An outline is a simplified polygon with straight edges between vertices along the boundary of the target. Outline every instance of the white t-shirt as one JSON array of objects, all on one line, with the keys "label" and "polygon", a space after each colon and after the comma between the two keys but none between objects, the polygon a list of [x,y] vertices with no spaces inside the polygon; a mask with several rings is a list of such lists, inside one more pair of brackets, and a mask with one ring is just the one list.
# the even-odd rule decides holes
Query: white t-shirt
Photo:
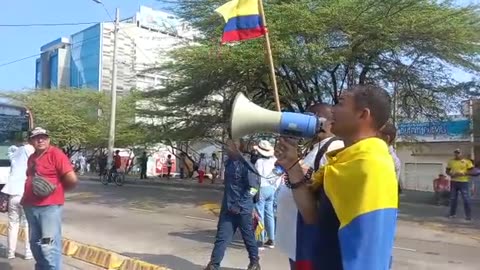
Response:
[{"label": "white t-shirt", "polygon": [[274,167],[277,160],[274,156],[269,158],[260,158],[256,161],[255,166],[255,167],[257,171],[261,177],[261,187],[267,187],[272,186],[276,189],[280,185],[282,178],[282,176],[276,176],[273,172]]},{"label": "white t-shirt", "polygon": [[12,157],[10,174],[8,180],[6,184],[2,190],[3,193],[11,195],[23,195],[26,178],[27,164],[28,159],[31,154],[33,154],[34,150],[33,146],[28,144],[18,148],[15,152]]},{"label": "white t-shirt", "polygon": [[[276,245],[282,253],[286,254],[291,259],[295,261],[296,259],[296,251],[297,219],[298,211],[293,196],[292,191],[283,184],[281,184],[279,190],[278,197],[276,239]],[[314,167],[315,158],[319,149],[331,138],[327,138],[316,144],[312,150],[303,160],[304,164],[310,167]],[[344,147],[343,141],[337,140],[330,144],[326,152],[327,153]],[[326,165],[326,158],[324,154],[320,161],[320,166]]]}]

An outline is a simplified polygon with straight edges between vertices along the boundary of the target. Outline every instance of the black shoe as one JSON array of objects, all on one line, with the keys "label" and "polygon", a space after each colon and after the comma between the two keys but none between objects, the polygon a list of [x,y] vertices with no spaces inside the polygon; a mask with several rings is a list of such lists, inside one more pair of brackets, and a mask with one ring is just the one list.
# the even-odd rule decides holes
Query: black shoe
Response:
[{"label": "black shoe", "polygon": [[253,261],[255,262],[251,262],[248,267],[247,270],[261,270],[261,268],[259,262],[260,261]]},{"label": "black shoe", "polygon": [[218,268],[216,268],[210,263],[209,263],[204,270],[218,270]]},{"label": "black shoe", "polygon": [[272,240],[268,240],[268,241],[264,243],[264,246],[271,249],[275,248],[274,242]]}]

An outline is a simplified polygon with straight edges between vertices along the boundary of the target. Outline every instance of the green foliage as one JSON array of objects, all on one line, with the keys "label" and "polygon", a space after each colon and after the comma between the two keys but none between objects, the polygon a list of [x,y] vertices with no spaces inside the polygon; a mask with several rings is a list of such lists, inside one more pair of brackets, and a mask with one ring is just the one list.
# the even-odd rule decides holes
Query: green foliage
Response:
[{"label": "green foliage", "polygon": [[[67,150],[69,155],[82,148],[86,148],[90,149],[106,147],[108,139],[108,134],[110,111],[110,97],[101,92],[82,89],[64,89],[60,90],[39,90],[17,94],[17,93],[6,94],[2,96],[18,101],[33,112],[35,126],[40,126],[50,131],[53,143]],[[135,126],[135,110],[136,94],[121,98],[117,104],[116,147],[130,147],[137,144],[141,144],[145,143],[146,134],[141,127]]]},{"label": "green foliage", "polygon": [[[440,118],[461,98],[465,96],[470,84],[457,82],[452,75],[452,67],[476,75],[480,72],[480,6],[457,7],[450,1],[416,0],[296,0],[271,0],[264,2],[276,67],[276,71],[283,109],[302,112],[310,105],[317,102],[336,102],[342,91],[355,84],[375,83],[391,91],[395,98],[397,106],[397,116],[405,118]],[[166,119],[162,132],[180,139],[205,136],[219,136],[219,130],[228,118],[228,102],[238,91],[244,92],[258,104],[273,108],[273,97],[266,64],[262,39],[248,41],[232,46],[219,46],[219,41],[224,22],[213,10],[227,1],[219,0],[179,0],[177,13],[203,32],[203,36],[195,44],[176,50],[171,54],[172,62],[158,68],[158,72],[173,74],[167,87],[150,92],[148,96],[156,105],[139,111],[145,115]]]}]

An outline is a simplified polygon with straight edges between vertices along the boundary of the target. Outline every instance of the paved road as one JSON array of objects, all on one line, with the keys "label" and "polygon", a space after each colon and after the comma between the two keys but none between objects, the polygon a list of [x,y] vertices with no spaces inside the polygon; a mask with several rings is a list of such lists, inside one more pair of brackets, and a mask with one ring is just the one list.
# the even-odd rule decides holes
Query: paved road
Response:
[{"label": "paved road", "polygon": [[[201,207],[206,203],[218,202],[222,195],[217,185],[199,188],[191,184],[132,184],[121,187],[111,186],[104,186],[98,183],[83,181],[76,191],[69,194],[64,217],[64,235],[78,241],[99,246],[116,251],[125,255],[139,258],[157,264],[162,264],[178,270],[191,270],[202,269],[209,258],[216,229],[216,217]],[[400,215],[402,220],[399,225],[395,253],[394,269],[403,270],[411,269],[420,270],[424,269],[447,270],[475,270],[480,264],[480,241],[479,236],[480,228],[477,223],[465,223],[460,220],[452,221],[435,216],[444,214],[446,209],[413,201],[404,203]],[[227,252],[223,265],[226,270],[245,269],[248,262],[241,240],[237,237]],[[276,250],[268,250],[262,253],[262,269],[288,270],[286,258]]]}]

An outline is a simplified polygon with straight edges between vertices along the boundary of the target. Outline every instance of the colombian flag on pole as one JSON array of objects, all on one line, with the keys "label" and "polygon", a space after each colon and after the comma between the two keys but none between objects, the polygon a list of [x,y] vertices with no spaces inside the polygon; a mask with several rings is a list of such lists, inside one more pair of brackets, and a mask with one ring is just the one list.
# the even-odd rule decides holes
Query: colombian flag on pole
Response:
[{"label": "colombian flag on pole", "polygon": [[[337,253],[340,258],[333,258],[324,254],[318,254],[320,263],[319,268],[326,267],[326,269],[361,270],[387,270],[390,266],[396,227],[398,200],[398,185],[393,160],[384,141],[377,138],[369,138],[360,141],[351,146],[338,151],[334,151],[327,154],[328,163],[313,175],[313,184],[320,186],[324,193],[323,205],[330,205],[333,226],[328,225],[323,228],[337,228],[336,235],[332,238],[333,231],[329,236],[326,231],[319,230],[320,238],[328,241],[320,241],[318,248],[327,254],[334,246],[338,246]],[[337,261],[342,266],[336,265]]]},{"label": "colombian flag on pole", "polygon": [[262,17],[259,11],[259,4],[258,0],[232,0],[223,5],[216,10],[219,14],[223,16],[226,22],[222,39],[222,43],[234,42],[239,41],[257,38],[265,35],[266,30],[262,21]]}]

